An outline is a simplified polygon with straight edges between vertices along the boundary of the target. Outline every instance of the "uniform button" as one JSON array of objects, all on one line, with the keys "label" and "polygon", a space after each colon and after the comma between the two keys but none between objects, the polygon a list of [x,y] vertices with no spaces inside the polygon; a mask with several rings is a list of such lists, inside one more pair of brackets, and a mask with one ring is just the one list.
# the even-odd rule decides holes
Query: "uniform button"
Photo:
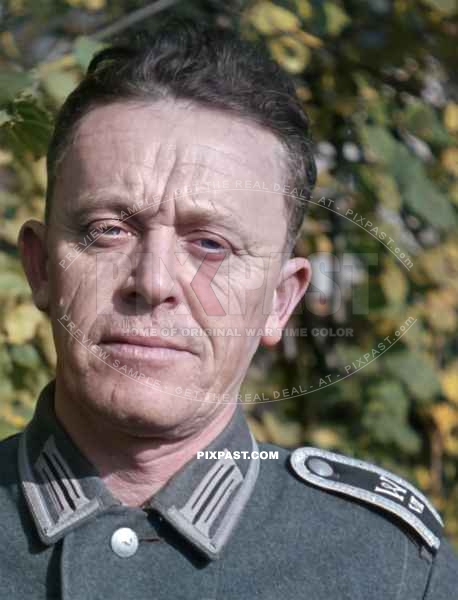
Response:
[{"label": "uniform button", "polygon": [[307,461],[307,465],[310,470],[317,475],[324,477],[329,477],[334,474],[334,470],[333,470],[332,466],[325,461],[321,459],[317,458],[311,458]]},{"label": "uniform button", "polygon": [[120,528],[113,533],[111,540],[111,548],[116,555],[122,558],[127,558],[133,556],[137,552],[139,544],[137,535],[131,528]]}]

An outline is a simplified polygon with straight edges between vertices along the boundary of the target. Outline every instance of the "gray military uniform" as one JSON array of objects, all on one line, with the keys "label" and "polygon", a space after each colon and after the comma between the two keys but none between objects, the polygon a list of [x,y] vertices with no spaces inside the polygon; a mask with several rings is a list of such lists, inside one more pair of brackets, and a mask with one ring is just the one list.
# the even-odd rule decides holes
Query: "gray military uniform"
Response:
[{"label": "gray military uniform", "polygon": [[[110,492],[56,420],[53,407],[54,381],[41,392],[33,419],[25,431],[0,443],[0,538],[1,542],[0,595],[4,599],[123,600],[252,600],[330,600],[451,600],[458,597],[458,561],[448,542],[442,538],[440,517],[420,492],[392,474],[365,463],[315,449],[303,448],[292,453],[275,445],[256,443],[247,425],[240,405],[224,430],[205,450],[226,452],[223,457],[191,460],[142,508],[124,507]],[[278,460],[237,459],[237,453],[253,451],[278,451]]]}]

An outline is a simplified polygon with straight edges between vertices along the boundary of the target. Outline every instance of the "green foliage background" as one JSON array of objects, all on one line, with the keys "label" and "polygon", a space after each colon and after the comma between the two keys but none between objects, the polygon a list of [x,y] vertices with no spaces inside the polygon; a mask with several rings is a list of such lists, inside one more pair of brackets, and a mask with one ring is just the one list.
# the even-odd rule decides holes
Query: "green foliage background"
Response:
[{"label": "green foliage background", "polygon": [[[242,392],[274,399],[276,390],[313,386],[314,392],[284,401],[246,405],[250,423],[257,437],[285,446],[316,445],[374,461],[410,479],[432,497],[447,521],[447,533],[458,544],[458,371],[456,330],[458,299],[456,216],[458,200],[458,88],[452,79],[458,23],[454,0],[288,0],[275,2],[198,0],[191,2],[169,2],[169,7],[127,27],[133,34],[137,27],[156,29],[165,15],[177,14],[240,30],[242,36],[261,42],[296,81],[298,92],[311,118],[320,170],[318,184],[296,253],[314,257],[316,273],[324,263],[338,265],[334,273],[315,280],[304,303],[289,325],[306,329],[306,336],[286,336],[275,351],[258,351]],[[33,305],[19,261],[16,242],[20,225],[31,216],[42,218],[46,182],[44,157],[56,110],[81,77],[94,51],[112,40],[114,31],[127,28],[126,16],[145,8],[145,2],[92,0],[11,0],[0,3],[0,208],[3,217],[0,232],[0,438],[21,429],[31,416],[38,392],[54,374],[55,355],[49,322]],[[371,351],[388,336],[398,342],[374,361]],[[320,286],[332,276],[336,283],[329,293]],[[391,247],[377,238],[381,230],[394,241]],[[361,221],[342,217],[350,209]],[[350,329],[352,335],[336,336],[338,329]],[[396,333],[403,325],[408,331],[397,340]],[[410,258],[411,266],[401,260],[401,251]],[[357,372],[344,378],[353,362]],[[314,328],[326,330],[314,336]],[[342,377],[338,385],[328,383]]]}]

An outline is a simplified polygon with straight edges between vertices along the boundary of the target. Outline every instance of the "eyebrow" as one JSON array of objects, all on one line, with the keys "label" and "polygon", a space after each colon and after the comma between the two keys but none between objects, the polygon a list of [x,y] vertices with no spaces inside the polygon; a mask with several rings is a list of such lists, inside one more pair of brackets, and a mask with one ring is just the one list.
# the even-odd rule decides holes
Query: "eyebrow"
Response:
[{"label": "eyebrow", "polygon": [[[77,198],[76,206],[71,206],[67,212],[69,217],[78,221],[85,215],[96,208],[113,210],[121,214],[128,214],[124,221],[139,219],[138,215],[152,206],[159,203],[159,200],[146,202],[136,211],[131,210],[141,199],[132,200],[127,191],[108,187],[81,193]],[[210,209],[203,207],[185,208],[179,217],[188,225],[223,223],[234,229],[240,236],[243,241],[249,241],[250,230],[244,224],[243,220],[230,210],[221,206]],[[224,190],[226,198],[228,190]],[[216,205],[211,201],[212,206]]]}]

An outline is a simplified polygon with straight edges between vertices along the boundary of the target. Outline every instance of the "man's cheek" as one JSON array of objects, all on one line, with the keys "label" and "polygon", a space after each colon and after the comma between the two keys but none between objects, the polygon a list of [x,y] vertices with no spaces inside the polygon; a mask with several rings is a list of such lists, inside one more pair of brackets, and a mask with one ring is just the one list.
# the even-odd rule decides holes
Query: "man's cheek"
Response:
[{"label": "man's cheek", "polygon": [[221,264],[219,261],[204,261],[192,278],[189,285],[194,295],[194,300],[197,305],[198,312],[206,317],[223,317],[227,315],[227,279],[224,274],[218,274],[218,269]]},{"label": "man's cheek", "polygon": [[113,310],[114,295],[125,287],[129,277],[132,272],[132,264],[130,258],[126,254],[119,252],[101,252],[92,257],[89,273],[87,277],[90,278],[90,286],[96,299],[96,311],[98,315],[102,315],[112,314]]},{"label": "man's cheek", "polygon": [[238,315],[245,316],[250,315],[256,310],[262,296],[262,291],[265,285],[265,269],[263,257],[251,257],[246,261],[242,261],[237,257],[232,257],[229,263],[228,283],[229,293],[229,314],[234,317]]},{"label": "man's cheek", "polygon": [[222,265],[216,261],[201,266],[195,275],[191,283],[191,287],[206,315],[210,317],[216,317],[220,318],[225,317],[231,321],[249,313],[253,309],[252,304],[256,305],[265,283],[263,259],[260,258],[247,264],[234,257]]},{"label": "man's cheek", "polygon": [[[94,319],[100,314],[112,314],[113,295],[128,275],[119,257],[103,256],[103,260],[99,259],[99,254],[95,255],[87,252],[79,255],[70,263],[66,264],[61,252],[55,276],[54,295],[61,300],[61,309],[87,315],[90,319]],[[70,257],[70,252],[64,255]],[[63,261],[65,266],[60,265]]]},{"label": "man's cheek", "polygon": [[[61,319],[71,314],[79,323],[82,326],[88,327],[88,323],[93,322],[97,316],[97,288],[95,276],[95,272],[88,269],[77,269],[74,264],[72,269],[58,274],[52,280],[50,284],[50,294],[53,299],[52,313],[55,319]],[[81,263],[79,266],[84,267]]]}]

